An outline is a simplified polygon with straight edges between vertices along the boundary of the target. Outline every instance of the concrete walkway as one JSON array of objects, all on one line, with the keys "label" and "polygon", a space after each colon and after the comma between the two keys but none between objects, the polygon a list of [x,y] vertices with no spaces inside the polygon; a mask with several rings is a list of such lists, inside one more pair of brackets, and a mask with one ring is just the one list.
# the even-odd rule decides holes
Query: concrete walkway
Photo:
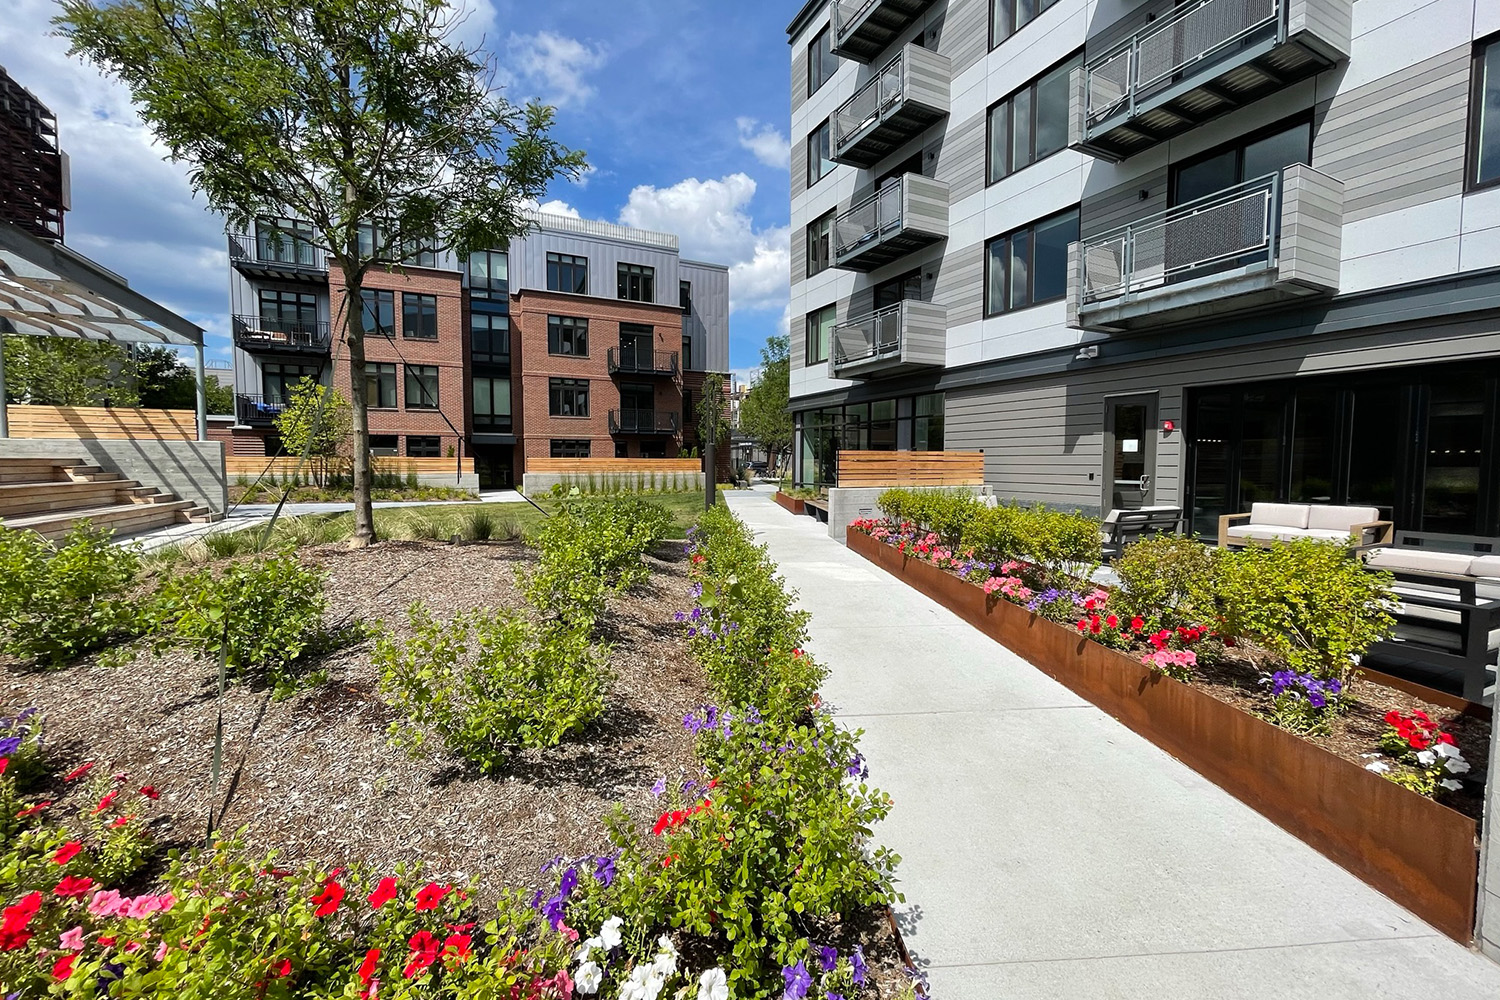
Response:
[{"label": "concrete walkway", "polygon": [[907,903],[897,911],[917,962],[929,972],[934,1000],[1233,1000],[1367,1000],[1437,995],[1447,1000],[1494,1000],[1500,996],[1500,966],[1460,946],[946,611],[827,537],[826,527],[784,511],[760,493],[731,493],[727,501],[766,544],[812,617],[810,650],[832,670],[824,691],[846,725],[863,730],[872,783],[891,794],[897,805],[877,835],[903,858],[899,872]]}]

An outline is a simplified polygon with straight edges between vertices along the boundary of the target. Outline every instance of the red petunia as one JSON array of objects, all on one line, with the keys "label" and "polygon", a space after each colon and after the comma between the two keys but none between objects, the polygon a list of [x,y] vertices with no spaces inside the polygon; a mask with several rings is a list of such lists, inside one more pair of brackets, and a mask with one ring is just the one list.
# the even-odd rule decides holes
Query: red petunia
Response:
[{"label": "red petunia", "polygon": [[43,898],[39,891],[34,891],[0,912],[0,951],[12,951],[23,947],[32,938],[32,934],[27,928],[31,920],[39,911]]},{"label": "red petunia", "polygon": [[140,794],[149,799],[154,801],[160,799],[160,793],[153,785],[144,785],[139,791]]},{"label": "red petunia", "polygon": [[367,900],[373,908],[378,909],[397,896],[397,880],[393,877],[385,877],[380,880],[375,890],[367,896]]},{"label": "red petunia", "polygon": [[442,957],[445,963],[451,967],[461,964],[472,956],[470,948],[471,938],[468,934],[453,934],[448,937],[444,943]]},{"label": "red petunia", "polygon": [[87,894],[95,883],[91,878],[86,877],[64,876],[54,888],[53,893],[57,896],[65,898],[81,897]]},{"label": "red petunia", "polygon": [[1143,618],[1138,616],[1131,619],[1131,630],[1134,632],[1139,632],[1143,630],[1145,623]]},{"label": "red petunia", "polygon": [[118,794],[118,791],[112,791],[99,800],[92,813],[96,815],[110,808],[113,804]]},{"label": "red petunia", "polygon": [[94,767],[94,762],[88,762],[75,769],[65,776],[64,781],[72,781],[83,776]]},{"label": "red petunia", "polygon": [[364,986],[369,986],[376,972],[381,953],[380,949],[373,948],[368,950],[362,963],[359,968],[357,975]]},{"label": "red petunia", "polygon": [[1413,749],[1422,750],[1428,749],[1431,743],[1427,736],[1421,733],[1412,732],[1407,738],[1408,743]]},{"label": "red petunia", "polygon": [[1081,633],[1086,633],[1088,629],[1088,624],[1087,620],[1080,620],[1077,624],[1077,630]]},{"label": "red petunia", "polygon": [[57,865],[65,865],[75,857],[81,851],[81,844],[76,841],[71,841],[66,843],[55,852],[52,859]]},{"label": "red petunia", "polygon": [[66,981],[72,974],[74,965],[77,959],[77,953],[70,953],[56,961],[52,968],[52,977],[59,981]]},{"label": "red petunia", "polygon": [[410,979],[423,972],[437,961],[440,949],[439,941],[430,932],[420,931],[408,941],[412,952],[403,973],[404,978]]},{"label": "red petunia", "polygon": [[273,967],[272,972],[273,978],[283,978],[289,976],[292,970],[292,966],[289,959],[283,959],[281,963],[277,966]]},{"label": "red petunia", "polygon": [[443,899],[452,891],[451,887],[438,886],[434,883],[430,883],[417,893],[415,910],[419,912],[436,909]]},{"label": "red petunia", "polygon": [[332,915],[337,909],[345,894],[345,890],[334,880],[329,879],[321,891],[310,899],[310,903],[317,904],[313,914],[317,917],[322,918]]},{"label": "red petunia", "polygon": [[9,757],[0,757],[0,776],[3,776],[9,764]]},{"label": "red petunia", "polygon": [[17,812],[17,818],[26,818],[41,812],[51,806],[53,802],[45,801]]},{"label": "red petunia", "polygon": [[670,812],[664,812],[657,820],[652,829],[653,835],[658,836],[662,836],[666,830],[670,828],[670,820],[671,816]]},{"label": "red petunia", "polygon": [[124,826],[136,817],[132,814],[119,817],[111,823],[111,828],[119,828]]},{"label": "red petunia", "polygon": [[669,867],[678,857],[676,854],[671,854],[662,859],[661,865],[664,869]]},{"label": "red petunia", "polygon": [[1105,623],[1110,629],[1117,629],[1120,621],[1116,615],[1110,615],[1106,618]]}]

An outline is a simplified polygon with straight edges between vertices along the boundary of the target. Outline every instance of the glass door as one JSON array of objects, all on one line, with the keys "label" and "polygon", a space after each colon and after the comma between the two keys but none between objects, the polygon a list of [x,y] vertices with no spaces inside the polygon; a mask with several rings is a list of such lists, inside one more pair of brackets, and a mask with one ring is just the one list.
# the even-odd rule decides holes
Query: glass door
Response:
[{"label": "glass door", "polygon": [[1155,498],[1156,436],[1157,396],[1151,395],[1111,398],[1106,400],[1105,424],[1103,510],[1133,510],[1153,505]]}]

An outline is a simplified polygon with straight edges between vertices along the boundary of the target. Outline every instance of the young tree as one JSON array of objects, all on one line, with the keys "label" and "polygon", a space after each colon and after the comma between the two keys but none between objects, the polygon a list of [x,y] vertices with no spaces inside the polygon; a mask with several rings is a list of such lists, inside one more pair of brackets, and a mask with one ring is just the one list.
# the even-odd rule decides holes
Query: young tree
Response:
[{"label": "young tree", "polygon": [[3,345],[6,374],[5,394],[7,401],[15,403],[62,406],[135,406],[140,402],[130,380],[131,362],[125,351],[117,344],[95,341],[17,335],[5,337]]},{"label": "young tree", "polygon": [[789,339],[784,336],[771,336],[762,350],[761,370],[740,408],[740,430],[765,448],[774,466],[780,468],[784,454],[789,450],[793,436],[793,423],[789,407]]},{"label": "young tree", "polygon": [[326,480],[328,459],[337,457],[348,444],[351,435],[352,419],[350,402],[335,388],[326,387],[309,378],[304,378],[289,389],[287,405],[274,420],[285,450],[297,456],[305,454],[317,460],[319,481]]},{"label": "young tree", "polygon": [[321,248],[346,292],[341,324],[351,373],[356,545],[374,542],[361,289],[369,269],[406,259],[420,249],[466,256],[475,251],[503,246],[530,226],[524,203],[541,198],[554,176],[578,176],[585,159],[549,137],[555,110],[535,103],[520,108],[503,98],[482,56],[453,38],[458,19],[446,0],[62,0],[57,24],[75,52],[126,83],[142,117],[175,160],[189,164],[191,184],[234,226],[248,229],[260,218],[294,218],[302,225],[275,238]]}]

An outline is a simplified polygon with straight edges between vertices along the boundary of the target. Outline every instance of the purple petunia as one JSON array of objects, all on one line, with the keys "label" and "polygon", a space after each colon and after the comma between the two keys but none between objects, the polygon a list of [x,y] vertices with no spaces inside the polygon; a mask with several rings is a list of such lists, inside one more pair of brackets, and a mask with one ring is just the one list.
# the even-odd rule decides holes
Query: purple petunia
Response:
[{"label": "purple petunia", "polygon": [[541,906],[541,913],[554,929],[558,929],[564,921],[567,903],[566,898],[562,893],[548,898]]},{"label": "purple petunia", "polygon": [[864,986],[867,976],[867,966],[863,954],[861,946],[855,945],[851,956],[852,980],[856,986]]},{"label": "purple petunia", "polygon": [[666,779],[663,777],[657,780],[650,790],[651,795],[655,798],[659,798],[666,792]]},{"label": "purple petunia", "polygon": [[561,878],[559,887],[561,894],[565,897],[569,897],[577,887],[578,883],[578,872],[576,866],[568,868]]},{"label": "purple petunia", "polygon": [[804,1000],[812,983],[811,977],[803,963],[800,959],[795,965],[784,967],[782,971],[785,984],[783,1000]]},{"label": "purple petunia", "polygon": [[818,958],[818,964],[821,971],[825,973],[832,972],[837,965],[838,959],[838,953],[836,948],[832,946],[823,946],[819,949]]},{"label": "purple petunia", "polygon": [[612,855],[600,855],[595,860],[594,879],[605,888],[609,888],[616,876],[616,858]]},{"label": "purple petunia", "polygon": [[16,752],[22,742],[22,737],[18,736],[9,737],[0,740],[0,757],[8,756]]}]

